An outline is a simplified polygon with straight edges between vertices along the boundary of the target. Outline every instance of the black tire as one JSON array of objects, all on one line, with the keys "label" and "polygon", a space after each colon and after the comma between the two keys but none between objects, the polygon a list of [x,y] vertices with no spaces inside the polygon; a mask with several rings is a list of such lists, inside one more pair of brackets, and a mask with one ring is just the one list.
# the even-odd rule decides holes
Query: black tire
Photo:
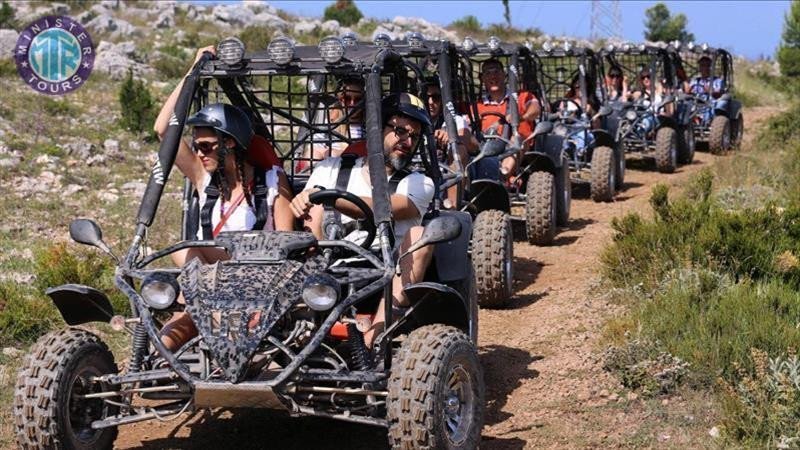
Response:
[{"label": "black tire", "polygon": [[731,124],[728,117],[718,115],[713,118],[710,126],[709,139],[709,150],[714,154],[719,154],[730,149],[731,143]]},{"label": "black tire", "polygon": [[742,142],[744,130],[744,119],[743,114],[740,113],[738,117],[733,121],[732,132],[732,137],[731,142],[732,148],[740,148]]},{"label": "black tire", "polygon": [[662,127],[657,132],[656,137],[655,160],[657,170],[662,173],[670,173],[674,172],[677,166],[677,131],[668,127]]},{"label": "black tire", "polygon": [[473,225],[472,244],[472,258],[474,269],[477,298],[480,306],[493,308],[503,306],[510,298],[512,294],[513,270],[513,235],[509,215],[503,211],[495,210],[489,210],[479,213]]},{"label": "black tire", "polygon": [[411,332],[394,356],[388,385],[387,412],[389,446],[394,449],[473,449],[478,448],[483,421],[484,383],[476,348],[465,334],[456,328],[440,324],[434,324],[421,327]]},{"label": "black tire", "polygon": [[690,123],[681,128],[681,131],[678,137],[679,140],[678,145],[678,164],[692,164],[694,157],[696,144],[694,134],[694,124]]},{"label": "black tire", "polygon": [[556,225],[564,227],[568,225],[571,207],[572,188],[571,184],[570,175],[569,162],[566,157],[562,161],[562,166],[558,171],[558,175],[556,179],[556,191],[557,195],[556,214]]},{"label": "black tire", "polygon": [[615,150],[616,163],[615,190],[620,192],[624,187],[624,183],[626,168],[626,164],[625,153],[622,144],[618,143]]},{"label": "black tire", "polygon": [[525,213],[527,237],[530,243],[534,245],[550,245],[555,237],[557,225],[556,220],[556,190],[555,177],[549,172],[537,171],[532,173],[528,180],[526,188],[526,202]]},{"label": "black tire", "polygon": [[614,197],[616,182],[616,164],[614,152],[612,148],[605,146],[601,146],[594,149],[591,162],[591,172],[590,195],[595,202],[603,202],[612,201]]},{"label": "black tire", "polygon": [[117,367],[112,354],[100,338],[93,334],[77,328],[68,328],[44,335],[30,350],[20,370],[15,388],[13,407],[18,446],[25,449],[111,449],[118,432],[116,427],[92,430],[90,426],[92,421],[117,414],[118,408],[106,405],[101,399],[83,400],[78,404],[72,396],[77,393],[100,392],[108,388],[88,381],[88,377],[117,373]]}]

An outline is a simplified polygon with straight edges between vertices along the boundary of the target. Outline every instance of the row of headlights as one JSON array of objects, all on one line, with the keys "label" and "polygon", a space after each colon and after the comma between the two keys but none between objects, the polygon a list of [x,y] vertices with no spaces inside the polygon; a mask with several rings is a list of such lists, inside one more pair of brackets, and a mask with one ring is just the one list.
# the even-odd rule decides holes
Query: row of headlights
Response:
[{"label": "row of headlights", "polygon": [[[141,288],[141,297],[148,306],[157,310],[164,310],[173,306],[180,292],[180,287],[175,276],[166,273],[154,272],[144,278]],[[326,311],[332,308],[338,300],[341,292],[340,284],[334,277],[324,273],[319,273],[310,276],[305,280],[302,291],[302,299],[309,308],[316,311]]]},{"label": "row of headlights", "polygon": [[[357,38],[354,33],[349,33],[340,37],[332,36],[322,39],[318,45],[320,57],[327,63],[332,64],[339,62],[344,57],[346,47],[357,47]],[[245,45],[241,40],[235,37],[230,37],[221,41],[217,46],[217,58],[229,66],[236,66],[240,64],[245,54]],[[272,40],[267,47],[268,58],[280,66],[288,64],[293,60],[295,53],[295,42],[287,37],[281,36]]]}]

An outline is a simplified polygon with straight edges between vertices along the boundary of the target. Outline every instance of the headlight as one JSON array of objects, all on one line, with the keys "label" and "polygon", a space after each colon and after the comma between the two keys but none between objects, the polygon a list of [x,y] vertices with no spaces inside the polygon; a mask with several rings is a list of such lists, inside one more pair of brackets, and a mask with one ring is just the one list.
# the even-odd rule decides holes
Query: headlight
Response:
[{"label": "headlight", "polygon": [[643,43],[639,45],[639,50],[643,52],[646,50],[646,44]]},{"label": "headlight", "polygon": [[549,41],[545,41],[542,45],[542,49],[546,52],[550,53],[553,49],[553,44]]},{"label": "headlight", "polygon": [[268,55],[274,62],[280,65],[285,65],[291,62],[294,56],[294,43],[289,38],[283,37],[279,37],[272,40],[268,46]]},{"label": "headlight", "polygon": [[344,47],[353,48],[358,48],[358,39],[355,33],[349,32],[341,36],[341,40]]},{"label": "headlight", "polygon": [[554,128],[553,130],[553,134],[563,137],[567,135],[568,134],[568,130],[566,126],[565,125],[561,123],[557,123]]},{"label": "headlight", "polygon": [[407,36],[407,40],[409,47],[416,49],[420,49],[425,47],[424,38],[422,34],[418,32],[412,32]]},{"label": "headlight", "polygon": [[526,40],[524,43],[524,46],[529,50],[533,50],[533,44],[530,40]]},{"label": "headlight", "polygon": [[628,43],[626,43],[622,45],[622,50],[627,53],[628,52],[631,50],[631,45]]},{"label": "headlight", "polygon": [[605,48],[607,52],[612,52],[616,49],[615,48],[614,44],[607,44]]},{"label": "headlight", "polygon": [[637,113],[633,110],[628,110],[625,114],[625,119],[629,121],[633,121],[636,120],[637,116]]},{"label": "headlight", "polygon": [[342,41],[337,37],[326,37],[319,43],[318,48],[320,55],[328,64],[334,64],[340,61],[344,54],[344,46]]},{"label": "headlight", "polygon": [[230,66],[234,66],[240,63],[245,53],[245,47],[242,41],[235,37],[230,37],[222,40],[217,46],[216,50],[217,52],[217,56],[221,61]]},{"label": "headlight", "polygon": [[676,50],[680,50],[681,46],[681,41],[679,40],[675,40],[671,42],[673,46]]},{"label": "headlight", "polygon": [[495,51],[499,49],[501,44],[501,40],[498,37],[494,36],[490,36],[487,42],[488,47],[491,51]]},{"label": "headlight", "polygon": [[166,309],[174,303],[180,291],[179,285],[175,277],[169,274],[163,273],[153,273],[146,276],[142,282],[141,295],[146,304],[152,308],[160,310]]},{"label": "headlight", "polygon": [[568,41],[564,41],[563,45],[563,49],[566,53],[570,53],[572,49],[572,46],[570,42]]},{"label": "headlight", "polygon": [[339,297],[340,287],[339,283],[331,276],[327,274],[322,273],[315,274],[306,279],[303,286],[302,295],[303,300],[308,307],[316,311],[325,311],[331,309],[335,304]]},{"label": "headlight", "polygon": [[462,43],[462,47],[465,51],[469,52],[473,50],[476,46],[475,42],[471,37],[467,36],[468,37],[465,37]]},{"label": "headlight", "polygon": [[689,41],[686,46],[687,46],[688,50],[693,51],[695,47],[695,43],[693,41]]},{"label": "headlight", "polygon": [[389,35],[384,33],[378,33],[380,34],[376,35],[373,42],[375,46],[380,47],[390,47],[391,45],[391,39]]},{"label": "headlight", "polygon": [[709,47],[708,43],[704,43],[701,45],[701,49],[704,51],[706,51],[710,48]]}]

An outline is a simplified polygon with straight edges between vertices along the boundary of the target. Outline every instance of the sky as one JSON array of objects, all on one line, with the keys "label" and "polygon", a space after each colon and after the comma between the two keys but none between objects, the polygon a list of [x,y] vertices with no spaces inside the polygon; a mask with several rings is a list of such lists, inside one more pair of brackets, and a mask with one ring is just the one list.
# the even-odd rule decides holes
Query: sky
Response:
[{"label": "sky", "polygon": [[[683,13],[688,17],[688,30],[694,34],[697,42],[707,42],[713,46],[725,48],[752,59],[762,56],[772,56],[779,45],[785,12],[789,10],[790,0],[756,1],[664,1],[672,14]],[[444,25],[469,14],[475,15],[483,24],[504,23],[502,0],[421,1],[417,0],[396,1],[356,0],[356,4],[365,16],[390,19],[396,16],[415,16]],[[512,24],[519,28],[537,27],[549,35],[566,35],[588,38],[590,33],[591,13],[591,1],[586,0],[550,1],[532,1],[510,0]],[[624,0],[619,2],[623,28],[623,38],[633,41],[643,40],[644,20],[644,11],[657,2]],[[334,0],[312,0],[298,1],[279,0],[268,2],[273,6],[302,16],[321,17],[324,9]]]}]

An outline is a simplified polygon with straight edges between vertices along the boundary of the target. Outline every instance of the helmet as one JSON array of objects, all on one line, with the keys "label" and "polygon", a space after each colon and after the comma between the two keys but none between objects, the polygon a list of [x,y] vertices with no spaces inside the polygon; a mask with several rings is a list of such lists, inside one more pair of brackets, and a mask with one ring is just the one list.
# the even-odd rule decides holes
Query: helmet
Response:
[{"label": "helmet", "polygon": [[240,109],[232,105],[220,103],[216,103],[205,106],[187,120],[186,124],[198,127],[209,127],[234,139],[240,151],[246,151],[254,133],[251,122],[247,114]]},{"label": "helmet", "polygon": [[422,100],[412,94],[404,93],[396,93],[385,97],[382,101],[382,111],[383,121],[385,124],[392,115],[403,115],[419,122],[424,127],[431,128],[431,122],[429,114]]}]

